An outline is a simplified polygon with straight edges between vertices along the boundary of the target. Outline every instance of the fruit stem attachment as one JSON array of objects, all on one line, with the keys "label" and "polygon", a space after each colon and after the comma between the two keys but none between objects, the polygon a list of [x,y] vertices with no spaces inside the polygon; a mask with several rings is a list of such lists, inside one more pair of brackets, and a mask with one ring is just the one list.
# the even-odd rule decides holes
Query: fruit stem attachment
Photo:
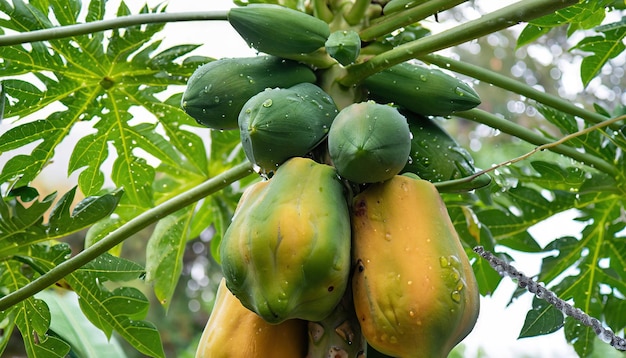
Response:
[{"label": "fruit stem attachment", "polygon": [[451,47],[512,26],[522,22],[531,20],[551,13],[564,7],[578,3],[578,0],[524,0],[482,16],[475,20],[470,21],[434,35],[424,37],[404,44],[375,56],[365,63],[349,67],[349,73],[339,81],[346,86],[357,84],[365,78],[392,66],[439,50]]},{"label": "fruit stem attachment", "polygon": [[329,9],[327,0],[313,0],[313,6],[314,16],[322,20],[327,23],[333,22],[332,21],[334,17],[334,16],[333,12]]},{"label": "fruit stem attachment", "polygon": [[[596,124],[606,121],[607,117],[597,113],[586,110],[577,106],[573,103],[565,100],[553,95],[540,91],[528,85],[516,80],[490,70],[469,63],[456,60],[436,54],[431,54],[418,57],[418,59],[424,62],[471,77],[480,81],[488,83],[529,98],[565,113],[579,117],[590,123]],[[619,123],[612,123],[610,128],[616,130],[620,128]]]},{"label": "fruit stem attachment", "polygon": [[108,234],[104,238],[75,256],[62,263],[18,290],[10,293],[0,299],[0,312],[32,296],[60,280],[130,237],[158,220],[202,199],[253,173],[251,163],[247,161],[209,179],[203,183],[174,197],[151,209],[144,212]]},{"label": "fruit stem attachment", "polygon": [[432,0],[403,11],[399,11],[379,18],[373,21],[372,25],[362,30],[359,34],[363,41],[370,41],[382,36],[387,35],[395,30],[408,25],[413,24],[424,19],[429,16],[456,6],[469,0]]},{"label": "fruit stem attachment", "polygon": [[561,154],[590,166],[614,177],[619,176],[619,171],[611,164],[599,158],[577,150],[578,149],[566,145],[561,142],[555,143],[550,139],[533,131],[513,122],[479,109],[472,109],[467,111],[462,111],[454,113],[454,115],[463,118],[492,127],[506,133],[517,137],[525,141],[538,146],[546,146],[544,148],[556,153]]},{"label": "fruit stem attachment", "polygon": [[355,0],[352,6],[348,12],[344,14],[344,18],[349,25],[354,26],[360,23],[371,3],[371,0]]},{"label": "fruit stem attachment", "polygon": [[188,12],[140,14],[125,16],[112,19],[102,20],[79,24],[69,25],[15,34],[0,36],[0,46],[6,46],[39,41],[44,41],[88,34],[96,32],[151,23],[160,23],[190,21],[221,20],[227,20],[228,10],[220,11]]}]

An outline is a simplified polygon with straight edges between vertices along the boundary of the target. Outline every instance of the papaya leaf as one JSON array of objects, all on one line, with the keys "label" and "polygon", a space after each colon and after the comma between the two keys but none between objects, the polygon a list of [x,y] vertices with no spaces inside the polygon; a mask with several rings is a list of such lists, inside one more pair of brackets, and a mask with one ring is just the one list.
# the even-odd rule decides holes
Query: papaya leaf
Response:
[{"label": "papaya leaf", "polygon": [[586,37],[576,44],[572,49],[577,49],[586,52],[591,53],[591,55],[584,57],[581,66],[581,79],[585,87],[599,73],[601,69],[610,59],[614,58],[623,52],[626,47],[623,42],[626,35],[626,18],[622,18],[620,21],[600,26],[594,29],[600,34],[597,36]]},{"label": "papaya leaf", "polygon": [[[39,201],[34,200],[28,207],[15,198],[7,201],[0,199],[0,239],[3,243],[0,247],[0,257],[6,257],[20,253],[27,252],[30,245],[62,237],[89,227],[99,220],[109,215],[116,207],[123,192],[119,191],[109,194],[85,198],[70,211],[70,207],[74,198],[76,187],[67,193],[52,207],[56,194],[51,194]],[[51,213],[47,223],[44,223],[44,215],[52,206]]]},{"label": "papaya leaf", "polygon": [[78,302],[78,297],[72,292],[67,292],[56,290],[46,290],[37,294],[36,297],[46,302],[50,310],[51,315],[50,330],[71,345],[71,352],[78,357],[119,358],[124,358],[126,355],[115,336],[108,340],[105,335],[86,318],[80,309]]},{"label": "papaya leaf", "polygon": [[[37,147],[29,154],[19,154],[10,159],[0,174],[1,181],[14,180],[17,186],[25,185],[34,179],[51,160],[56,147],[77,123],[89,120],[96,132],[78,141],[70,158],[69,174],[81,170],[78,186],[85,195],[95,195],[102,187],[106,179],[100,167],[111,154],[109,144],[113,144],[118,159],[114,162],[113,179],[116,186],[127,188],[129,205],[142,209],[153,206],[151,187],[155,175],[153,165],[147,163],[146,158],[167,166],[178,166],[181,175],[191,177],[206,176],[207,168],[206,156],[202,155],[201,138],[191,131],[184,131],[184,136],[178,137],[180,125],[199,126],[180,109],[179,104],[165,103],[154,97],[172,85],[183,85],[199,62],[209,60],[196,57],[193,61],[181,64],[179,59],[195,49],[198,45],[180,45],[157,52],[160,42],[150,39],[163,28],[164,24],[150,24],[105,32],[100,32],[67,38],[0,48],[0,67],[4,76],[13,76],[2,83],[8,99],[5,117],[39,116],[36,120],[16,126],[0,136],[0,153],[16,149],[35,143]],[[65,2],[57,0],[40,3],[25,3],[21,0],[12,3],[0,2],[0,11],[9,17],[1,20],[0,25],[19,32],[79,23],[84,15],[86,21],[101,20],[105,14],[105,0],[92,0],[83,16],[80,1]],[[129,123],[138,107],[150,112],[143,123]],[[117,12],[118,16],[130,15],[128,7],[122,1]],[[151,9],[143,7],[140,13],[156,13],[164,11],[164,6]],[[56,109],[52,114],[40,114],[43,107]],[[168,141],[156,124],[158,120],[165,131]]]},{"label": "papaya leaf", "polygon": [[607,324],[614,332],[618,332],[625,328],[626,328],[626,300],[619,298],[614,295],[609,295],[606,299],[606,303],[603,314],[606,320]]},{"label": "papaya leaf", "polygon": [[590,29],[600,24],[605,17],[605,9],[613,0],[582,0],[579,3],[557,11],[552,14],[544,16],[529,22],[527,26],[523,29],[517,41],[517,48],[533,42],[543,35],[548,33],[553,28],[565,25],[569,25],[568,30],[568,36],[578,29]]},{"label": "papaya leaf", "polygon": [[187,241],[189,239],[190,223],[194,214],[194,207],[189,206],[159,221],[154,230],[146,248],[146,261],[147,281],[154,285],[154,291],[157,298],[164,307],[168,309],[181,273],[183,269],[183,257]]},{"label": "papaya leaf", "polygon": [[[154,357],[164,357],[163,349],[158,331],[152,323],[144,321],[149,307],[149,301],[142,292],[133,287],[118,287],[110,290],[106,282],[120,282],[143,278],[145,271],[141,266],[131,261],[107,254],[103,254],[83,267],[66,276],[66,281],[79,297],[79,305],[84,315],[110,339],[113,330],[126,340],[141,353]],[[23,260],[39,271],[48,270],[57,265],[69,255],[70,251],[68,246],[63,243],[52,247],[35,245],[31,247],[31,252]]]},{"label": "papaya leaf", "polygon": [[532,309],[527,313],[525,321],[518,338],[522,338],[548,334],[552,333],[563,327],[564,323],[564,317],[563,313],[547,302],[541,299],[534,297],[532,304]]}]

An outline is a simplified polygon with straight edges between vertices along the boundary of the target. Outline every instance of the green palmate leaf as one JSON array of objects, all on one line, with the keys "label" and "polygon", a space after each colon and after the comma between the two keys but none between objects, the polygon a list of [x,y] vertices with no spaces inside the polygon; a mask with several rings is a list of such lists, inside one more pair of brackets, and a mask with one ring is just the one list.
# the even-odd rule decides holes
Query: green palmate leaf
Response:
[{"label": "green palmate leaf", "polygon": [[154,291],[157,298],[166,309],[169,307],[170,303],[183,268],[183,257],[187,241],[189,237],[190,226],[194,215],[194,207],[188,207],[159,221],[148,243],[146,250],[146,261],[147,281],[154,283]]},{"label": "green palmate leaf", "polygon": [[[63,357],[69,352],[70,348],[68,344],[57,338],[46,335],[50,324],[50,312],[46,304],[42,300],[30,297],[1,314],[6,318],[10,318],[14,324],[9,325],[4,329],[10,329],[4,333],[10,337],[14,327],[18,328],[22,336],[27,354],[31,357]],[[0,286],[8,289],[14,291],[26,285],[30,281],[19,268],[23,265],[19,262],[11,260],[3,260],[0,265]],[[2,344],[0,354],[2,353],[6,344]]]},{"label": "green palmate leaf", "polygon": [[36,297],[46,302],[50,310],[51,315],[50,330],[65,341],[70,344],[72,353],[76,356],[80,357],[115,358],[124,358],[126,355],[116,338],[112,336],[110,340],[86,318],[80,309],[77,297],[73,292],[58,291],[54,290],[47,290],[39,293]]},{"label": "green palmate leaf", "polygon": [[[200,139],[193,132],[180,130],[181,125],[198,126],[175,104],[160,101],[154,96],[173,84],[182,85],[202,59],[197,57],[181,64],[177,60],[198,46],[180,45],[155,53],[161,41],[150,41],[151,37],[163,28],[163,24],[149,24],[113,31],[109,34],[102,32],[62,39],[0,48],[0,66],[3,76],[29,75],[2,81],[8,100],[5,116],[12,117],[37,116],[40,110],[50,105],[58,110],[44,118],[16,126],[0,137],[0,153],[20,148],[31,143],[38,143],[32,154],[19,154],[10,159],[0,175],[2,181],[13,180],[18,187],[32,181],[51,160],[56,147],[79,121],[91,120],[96,132],[80,140],[70,157],[69,174],[81,169],[78,186],[87,196],[99,192],[105,180],[101,167],[110,154],[108,144],[112,143],[118,157],[113,167],[113,180],[116,185],[128,189],[128,205],[147,209],[153,205],[151,187],[143,183],[152,183],[155,175],[153,167],[140,160],[138,152],[142,152],[164,166],[178,167],[184,177],[206,177],[206,156],[201,156]],[[50,1],[45,4],[16,2],[13,7],[5,2],[0,2],[0,11],[8,15],[10,19],[3,19],[0,25],[19,31],[23,31],[75,23],[79,22],[81,2]],[[91,21],[103,19],[106,1],[92,0],[84,19]],[[153,123],[160,119],[162,128],[145,123],[129,124],[135,107],[142,107],[152,114],[145,118]],[[131,14],[123,1],[118,9],[118,16]],[[165,9],[151,10],[144,6],[141,13],[158,12]],[[164,129],[170,141],[165,139],[160,129]],[[192,153],[189,143],[194,143]],[[54,24],[47,17],[55,19]]]},{"label": "green palmate leaf", "polygon": [[604,308],[604,315],[607,324],[614,332],[618,332],[625,328],[626,328],[626,300],[618,298],[614,295],[606,296],[606,304]]},{"label": "green palmate leaf", "polygon": [[570,36],[575,30],[582,29],[590,29],[600,24],[606,15],[605,9],[613,0],[582,0],[580,3],[557,11],[555,13],[530,21],[520,34],[517,41],[517,47],[528,44],[536,40],[541,36],[548,33],[553,28],[569,24],[568,33]]},{"label": "green palmate leaf", "polygon": [[548,334],[556,331],[563,327],[564,323],[564,317],[563,313],[547,302],[541,299],[534,297],[532,304],[532,309],[527,314],[525,321],[518,338],[529,337]]},{"label": "green palmate leaf", "polygon": [[[527,232],[528,228],[558,213],[573,208],[575,201],[575,194],[560,190],[550,190],[545,187],[541,191],[525,186],[519,185],[504,192],[494,195],[495,206],[487,207],[477,212],[477,216],[482,224],[488,227],[492,235],[499,243],[520,251],[537,252],[541,249],[532,236]],[[550,179],[544,178],[543,182],[550,182]],[[560,186],[560,184],[553,183],[552,186]],[[543,178],[538,176],[534,179]]]},{"label": "green palmate leaf", "polygon": [[[144,268],[133,262],[107,254],[103,254],[93,261],[66,277],[67,284],[78,294],[80,307],[85,316],[109,338],[114,330],[140,352],[153,357],[165,357],[159,334],[154,325],[144,320],[149,306],[149,301],[138,289],[131,287],[119,287],[111,290],[107,287],[106,282],[121,282],[141,278],[144,274]],[[66,244],[51,246],[32,246],[29,255],[21,258],[38,271],[46,271],[57,265],[65,259],[71,251]]]},{"label": "green palmate leaf", "polygon": [[50,209],[57,195],[53,193],[40,201],[34,201],[27,206],[15,197],[6,200],[0,200],[0,246],[0,258],[27,252],[30,245],[62,237],[89,227],[99,220],[109,215],[116,207],[122,195],[121,191],[99,196],[88,197],[79,202],[72,210],[70,209],[75,193],[76,187],[64,195],[53,207],[47,223],[43,223],[45,213]]},{"label": "green palmate leaf", "polygon": [[575,45],[572,49],[578,49],[582,51],[591,53],[591,55],[585,57],[582,62],[581,67],[581,80],[586,87],[592,79],[598,74],[601,69],[609,60],[614,58],[623,52],[626,47],[623,42],[626,35],[626,18],[623,18],[621,21],[601,26],[595,29],[600,35],[585,38]]}]

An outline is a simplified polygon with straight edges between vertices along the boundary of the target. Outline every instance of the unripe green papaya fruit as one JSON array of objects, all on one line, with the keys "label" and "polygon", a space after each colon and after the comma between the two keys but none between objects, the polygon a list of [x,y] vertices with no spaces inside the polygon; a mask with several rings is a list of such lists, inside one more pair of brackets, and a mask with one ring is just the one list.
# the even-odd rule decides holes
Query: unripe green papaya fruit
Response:
[{"label": "unripe green papaya fruit", "polygon": [[[408,162],[400,173],[408,172],[416,174],[421,178],[433,182],[439,182],[460,179],[473,175],[476,171],[473,158],[469,152],[462,147],[441,127],[434,120],[406,111],[400,111],[407,118],[412,136],[411,143],[411,149]],[[488,175],[482,175],[471,182],[448,188],[445,191],[466,190],[476,189],[489,184],[491,180]]]},{"label": "unripe green papaya fruit", "polygon": [[196,353],[195,358],[227,358],[238,357],[265,358],[269,357],[284,358],[304,357],[307,350],[307,335],[306,331],[307,323],[301,320],[289,320],[277,325],[273,325],[266,322],[255,313],[244,307],[234,295],[227,289],[223,278],[218,288],[212,313],[203,331]]},{"label": "unripe green papaya fruit", "polygon": [[364,335],[368,343],[379,352],[395,357],[415,357],[446,358],[452,348],[468,335],[475,325],[479,311],[479,293],[476,280],[471,266],[439,193],[431,182],[402,175],[382,183],[373,184],[354,197],[352,219],[354,275],[352,282],[355,309]]},{"label": "unripe green papaya fruit", "polygon": [[341,176],[355,183],[370,183],[383,181],[392,178],[407,164],[411,143],[410,133],[406,118],[393,107],[369,101],[353,104],[341,110],[331,125],[328,137],[328,151],[333,164]]},{"label": "unripe green papaya fruit", "polygon": [[243,105],[249,98],[268,87],[288,87],[305,82],[312,83],[316,81],[316,76],[309,67],[292,61],[270,56],[258,56],[245,58],[225,58],[210,62],[198,68],[188,80],[187,87],[183,95],[181,104],[184,111],[192,117],[199,123],[213,129],[237,129],[237,119]]},{"label": "unripe green papaya fruit", "polygon": [[341,30],[331,33],[325,44],[326,51],[330,56],[338,61],[342,65],[346,66],[355,62],[359,55],[361,47],[361,41],[358,33],[352,30]]},{"label": "unripe green papaya fruit", "polygon": [[372,98],[379,102],[391,102],[422,115],[435,115],[446,116],[458,111],[468,110],[475,107],[481,103],[478,94],[466,83],[438,69],[430,69],[420,65],[405,62],[391,67],[367,78],[363,82],[366,88],[370,91]]},{"label": "unripe green papaya fruit", "polygon": [[296,318],[312,321],[320,321],[331,313],[345,293],[350,269],[350,220],[342,184],[332,166],[317,163],[310,159],[295,157],[282,164],[271,179],[248,187],[241,198],[233,219],[222,240],[220,250],[223,271],[227,286],[232,293],[236,295],[244,306],[255,312],[268,322],[274,324]]},{"label": "unripe green papaya fruit", "polygon": [[330,34],[329,24],[320,19],[296,10],[275,4],[251,4],[244,7],[231,9],[228,14],[228,20],[233,27],[250,46],[261,52],[285,58],[307,54],[323,47]]},{"label": "unripe green papaya fruit", "polygon": [[267,89],[250,98],[244,105],[238,119],[242,144],[245,154],[251,162],[265,172],[272,171],[289,158],[297,156],[302,156],[309,152],[326,137],[332,122],[338,112],[332,98],[316,85],[308,83],[304,83],[285,89]]}]

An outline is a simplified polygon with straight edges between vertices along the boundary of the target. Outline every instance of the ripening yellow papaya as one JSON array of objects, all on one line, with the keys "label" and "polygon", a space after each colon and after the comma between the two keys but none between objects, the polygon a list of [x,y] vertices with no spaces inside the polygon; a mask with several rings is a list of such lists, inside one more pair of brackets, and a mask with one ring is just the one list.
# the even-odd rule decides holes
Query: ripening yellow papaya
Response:
[{"label": "ripening yellow papaya", "polygon": [[231,358],[235,357],[258,358],[274,357],[279,358],[290,358],[305,357],[307,350],[307,341],[306,322],[301,320],[288,320],[276,325],[269,324],[256,314],[244,307],[236,297],[227,288],[223,278],[217,292],[214,308],[201,337],[195,358]]},{"label": "ripening yellow papaya", "polygon": [[401,175],[382,183],[373,184],[355,197],[352,216],[354,274],[352,283],[355,308],[362,331],[368,343],[379,352],[395,357],[412,357],[445,358],[454,346],[469,334],[476,322],[479,310],[479,291],[471,266],[439,193],[431,182]]}]

